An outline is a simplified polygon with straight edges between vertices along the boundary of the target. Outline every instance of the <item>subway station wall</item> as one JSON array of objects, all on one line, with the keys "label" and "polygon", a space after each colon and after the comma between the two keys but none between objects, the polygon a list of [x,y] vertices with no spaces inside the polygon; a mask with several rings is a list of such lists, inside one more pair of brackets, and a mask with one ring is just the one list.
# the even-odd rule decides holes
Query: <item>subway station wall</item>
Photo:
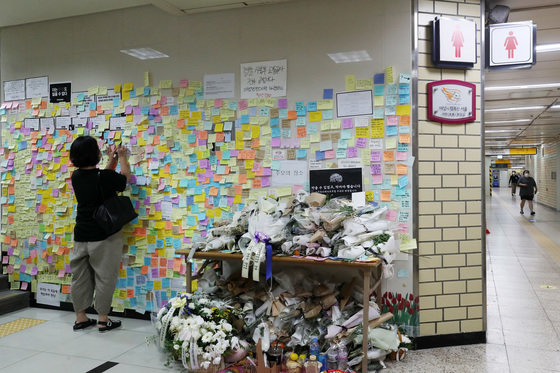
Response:
[{"label": "subway station wall", "polygon": [[[275,120],[283,119],[279,99],[243,102],[239,96],[239,71],[241,63],[285,59],[288,67],[286,113],[301,103],[308,109],[322,99],[325,87],[340,92],[346,90],[345,77],[351,73],[357,79],[369,79],[392,65],[398,85],[399,73],[409,74],[411,67],[411,1],[309,1],[179,17],[169,15],[153,7],[142,7],[1,29],[0,64],[3,81],[48,75],[50,82],[72,82],[73,92],[120,85],[124,95],[116,106],[96,105],[94,113],[82,102],[72,103],[70,110],[61,105],[21,103],[3,114],[2,249],[5,253],[3,271],[10,273],[13,288],[35,287],[37,280],[62,284],[62,293],[68,293],[68,266],[74,205],[68,183],[67,148],[73,137],[83,132],[115,140],[120,137],[133,141],[131,161],[136,177],[148,183],[129,190],[140,211],[140,221],[127,232],[127,245],[114,302],[116,309],[133,308],[140,312],[152,309],[181,286],[184,264],[172,253],[175,249],[210,227],[223,211],[232,212],[249,196],[254,196],[267,178],[263,172],[271,169],[270,144]],[[297,159],[315,160],[315,148],[319,149],[319,140],[334,143],[334,152],[340,140],[358,152],[348,157],[363,162],[365,190],[374,190],[374,199],[390,206],[395,212],[392,217],[406,232],[412,232],[410,185],[404,187],[406,195],[385,194],[389,199],[380,200],[381,189],[393,190],[398,175],[395,171],[399,159],[379,158],[389,142],[372,151],[369,143],[369,121],[366,126],[367,139],[363,148],[356,144],[357,126],[342,127],[331,107],[318,108],[324,119],[312,124],[311,115],[302,114],[308,133],[296,133],[296,125],[280,137],[308,146],[304,155],[283,149]],[[236,96],[226,104],[195,98],[190,85],[179,90],[180,81],[201,82],[204,74],[236,73]],[[88,117],[89,128],[71,131],[60,129],[54,134],[25,128],[25,118],[68,116]],[[235,145],[221,152],[222,176],[207,180],[216,157],[199,148],[210,141],[223,144],[227,134],[226,123],[219,132],[214,125],[230,121],[239,135]],[[400,150],[410,162],[411,113],[389,113],[390,120],[409,141],[402,144],[396,131],[381,133],[391,137],[389,153]],[[372,60],[357,63],[335,64],[326,54],[366,49]],[[151,47],[167,54],[169,58],[141,61],[122,54],[120,49]],[[103,131],[109,124],[109,116],[121,110],[127,117],[123,130]],[[378,162],[384,174],[382,184],[373,185],[369,162]],[[143,98],[144,72],[151,72],[152,94]],[[409,288],[412,269],[410,257],[404,255],[402,260]],[[222,173],[225,153],[237,160],[226,162],[234,171],[229,175]],[[338,157],[319,161],[322,167],[333,167],[339,161]],[[163,89],[155,95],[160,82],[170,80],[174,89]],[[405,219],[397,218],[396,211],[403,209]],[[411,181],[412,166],[405,173]],[[138,151],[146,144],[150,152]],[[133,91],[139,100],[130,100]]]}]

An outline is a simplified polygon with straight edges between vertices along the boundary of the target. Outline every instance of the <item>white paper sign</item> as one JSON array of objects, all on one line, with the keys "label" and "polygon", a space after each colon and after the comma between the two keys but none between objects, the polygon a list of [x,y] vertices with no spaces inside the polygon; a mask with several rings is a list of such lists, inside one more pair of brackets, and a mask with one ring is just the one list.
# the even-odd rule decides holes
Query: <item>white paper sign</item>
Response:
[{"label": "white paper sign", "polygon": [[241,64],[241,98],[256,98],[279,97],[286,96],[287,68],[287,60],[267,61]]},{"label": "white paper sign", "polygon": [[204,98],[207,99],[232,98],[235,97],[235,73],[225,73],[223,74],[204,74]]},{"label": "white paper sign", "polygon": [[25,80],[23,79],[21,80],[5,81],[3,87],[4,97],[4,101],[8,101],[23,100],[25,99]]},{"label": "white paper sign", "polygon": [[361,159],[357,158],[353,159],[340,159],[338,162],[339,168],[359,168],[363,166],[362,161]]},{"label": "white paper sign", "polygon": [[495,66],[521,64],[529,64],[533,63],[533,53],[534,49],[533,42],[533,25],[531,21],[523,22],[499,24],[490,25],[489,29],[490,41],[490,54],[489,58],[490,66]]},{"label": "white paper sign", "polygon": [[31,99],[37,97],[49,97],[49,81],[47,76],[42,77],[30,78],[25,79],[26,91],[26,98]]},{"label": "white paper sign", "polygon": [[272,187],[287,186],[300,185],[304,185],[308,181],[307,177],[308,171],[308,166],[306,161],[284,160],[286,161],[279,161],[280,165],[280,170],[272,170],[271,185]]},{"label": "white paper sign", "polygon": [[36,299],[37,303],[42,304],[58,307],[60,307],[59,293],[60,293],[60,284],[54,284],[38,282],[37,287],[37,297]]},{"label": "white paper sign", "polygon": [[365,91],[342,92],[336,94],[337,106],[337,116],[340,117],[371,115],[373,114],[373,109],[372,90],[363,90]]},{"label": "white paper sign", "polygon": [[37,131],[40,129],[39,118],[26,118],[24,121],[24,127],[30,129]]},{"label": "white paper sign", "polygon": [[440,61],[470,63],[476,63],[476,26],[475,21],[464,19],[445,17],[441,17],[439,21],[440,28],[439,33]]},{"label": "white paper sign", "polygon": [[72,121],[70,116],[66,116],[68,117],[56,117],[56,120],[55,125],[57,129],[61,129],[61,128],[65,129],[69,129],[71,124],[72,124]]}]

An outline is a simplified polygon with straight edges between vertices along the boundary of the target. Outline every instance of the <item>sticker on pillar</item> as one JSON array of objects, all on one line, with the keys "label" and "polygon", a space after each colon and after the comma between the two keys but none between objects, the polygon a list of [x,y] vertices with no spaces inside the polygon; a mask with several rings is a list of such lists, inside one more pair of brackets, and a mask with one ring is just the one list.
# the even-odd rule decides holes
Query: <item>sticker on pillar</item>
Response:
[{"label": "sticker on pillar", "polygon": [[444,80],[428,83],[428,117],[430,120],[442,123],[449,123],[454,124],[471,122],[476,120],[476,87],[474,84],[457,80]]},{"label": "sticker on pillar", "polygon": [[440,17],[433,20],[433,38],[432,59],[435,65],[442,67],[449,67],[462,68],[473,67],[477,60],[476,45],[476,23],[471,20],[447,17]]},{"label": "sticker on pillar", "polygon": [[489,67],[503,67],[508,68],[530,67],[536,63],[535,55],[536,41],[536,26],[529,20],[524,22],[520,22],[489,25],[488,32],[489,39],[488,64]]}]

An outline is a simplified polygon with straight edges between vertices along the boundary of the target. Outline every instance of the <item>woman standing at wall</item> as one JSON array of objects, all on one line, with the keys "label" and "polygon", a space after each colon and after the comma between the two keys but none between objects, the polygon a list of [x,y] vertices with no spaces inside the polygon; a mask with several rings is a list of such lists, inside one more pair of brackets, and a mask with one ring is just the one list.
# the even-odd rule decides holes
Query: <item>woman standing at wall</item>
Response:
[{"label": "woman standing at wall", "polygon": [[[78,204],[77,208],[76,223],[74,230],[74,248],[71,266],[73,276],[71,291],[76,318],[73,330],[83,329],[95,325],[96,320],[88,318],[85,312],[93,303],[95,290],[95,302],[94,306],[99,316],[98,327],[100,332],[115,329],[121,325],[121,321],[112,321],[108,317],[119,271],[123,245],[122,235],[121,231],[108,236],[96,222],[93,217],[94,210],[102,201],[123,191],[130,178],[130,168],[127,158],[127,149],[121,145],[107,148],[108,162],[104,170],[96,168],[102,156],[96,140],[90,136],[78,137],[71,145],[70,158],[74,166],[79,168],[72,173],[72,184]],[[119,162],[122,169],[120,173],[113,171]]]}]

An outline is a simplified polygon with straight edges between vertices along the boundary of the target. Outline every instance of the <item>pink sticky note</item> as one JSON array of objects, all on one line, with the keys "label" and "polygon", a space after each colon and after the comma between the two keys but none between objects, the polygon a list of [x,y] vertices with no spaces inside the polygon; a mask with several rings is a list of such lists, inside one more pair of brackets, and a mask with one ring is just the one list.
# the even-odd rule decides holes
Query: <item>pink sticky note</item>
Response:
[{"label": "pink sticky note", "polygon": [[374,174],[373,176],[372,174],[372,184],[377,185],[378,185],[382,184],[383,180],[381,179],[383,179],[382,175],[378,174]]},{"label": "pink sticky note", "polygon": [[390,221],[396,221],[397,213],[395,210],[387,210],[385,215],[385,219],[389,220]]},{"label": "pink sticky note", "polygon": [[181,78],[179,87],[182,88],[187,88],[188,86],[188,79],[182,79]]},{"label": "pink sticky note", "polygon": [[342,127],[345,129],[349,129],[353,128],[353,118],[345,118],[343,119],[342,120]]},{"label": "pink sticky note", "polygon": [[36,267],[32,267],[30,274],[33,275],[37,275],[38,271],[38,268]]},{"label": "pink sticky note", "polygon": [[365,148],[367,144],[367,139],[365,138],[356,138],[356,146],[359,148]]},{"label": "pink sticky note", "polygon": [[396,160],[400,161],[404,161],[407,160],[407,152],[397,152],[396,159]]},{"label": "pink sticky note", "polygon": [[373,163],[375,164],[371,164],[370,169],[371,167],[371,174],[374,175],[381,175],[381,164],[377,163]]},{"label": "pink sticky note", "polygon": [[389,126],[396,126],[398,123],[398,117],[396,116],[386,116],[385,119],[386,123],[385,124]]},{"label": "pink sticky note", "polygon": [[58,273],[58,277],[62,277],[60,278],[64,277],[65,273],[65,269],[60,269]]},{"label": "pink sticky note", "polygon": [[247,109],[248,105],[247,100],[240,100],[238,103],[238,108],[239,110],[243,110]]},{"label": "pink sticky note", "polygon": [[215,99],[214,103],[214,107],[217,108],[221,108],[223,104],[223,100],[221,99]]},{"label": "pink sticky note", "polygon": [[350,158],[356,158],[358,154],[358,151],[356,147],[351,147],[347,148],[347,157]]},{"label": "pink sticky note", "polygon": [[376,152],[371,152],[371,161],[374,162],[380,162],[381,160],[381,152],[375,151]]},{"label": "pink sticky note", "polygon": [[280,147],[281,145],[281,139],[279,138],[272,138],[271,141],[271,147]]},{"label": "pink sticky note", "polygon": [[333,150],[328,150],[326,151],[325,152],[325,159],[334,159],[335,157],[335,151]]},{"label": "pink sticky note", "polygon": [[261,186],[264,187],[269,187],[270,185],[270,177],[262,177],[261,180]]},{"label": "pink sticky note", "polygon": [[9,257],[8,256],[4,256],[2,259],[2,264],[8,264],[9,260]]},{"label": "pink sticky note", "polygon": [[27,282],[21,282],[21,290],[25,290],[23,291],[27,290],[29,283]]},{"label": "pink sticky note", "polygon": [[399,233],[408,233],[409,229],[408,224],[399,224],[399,228],[398,229]]}]

